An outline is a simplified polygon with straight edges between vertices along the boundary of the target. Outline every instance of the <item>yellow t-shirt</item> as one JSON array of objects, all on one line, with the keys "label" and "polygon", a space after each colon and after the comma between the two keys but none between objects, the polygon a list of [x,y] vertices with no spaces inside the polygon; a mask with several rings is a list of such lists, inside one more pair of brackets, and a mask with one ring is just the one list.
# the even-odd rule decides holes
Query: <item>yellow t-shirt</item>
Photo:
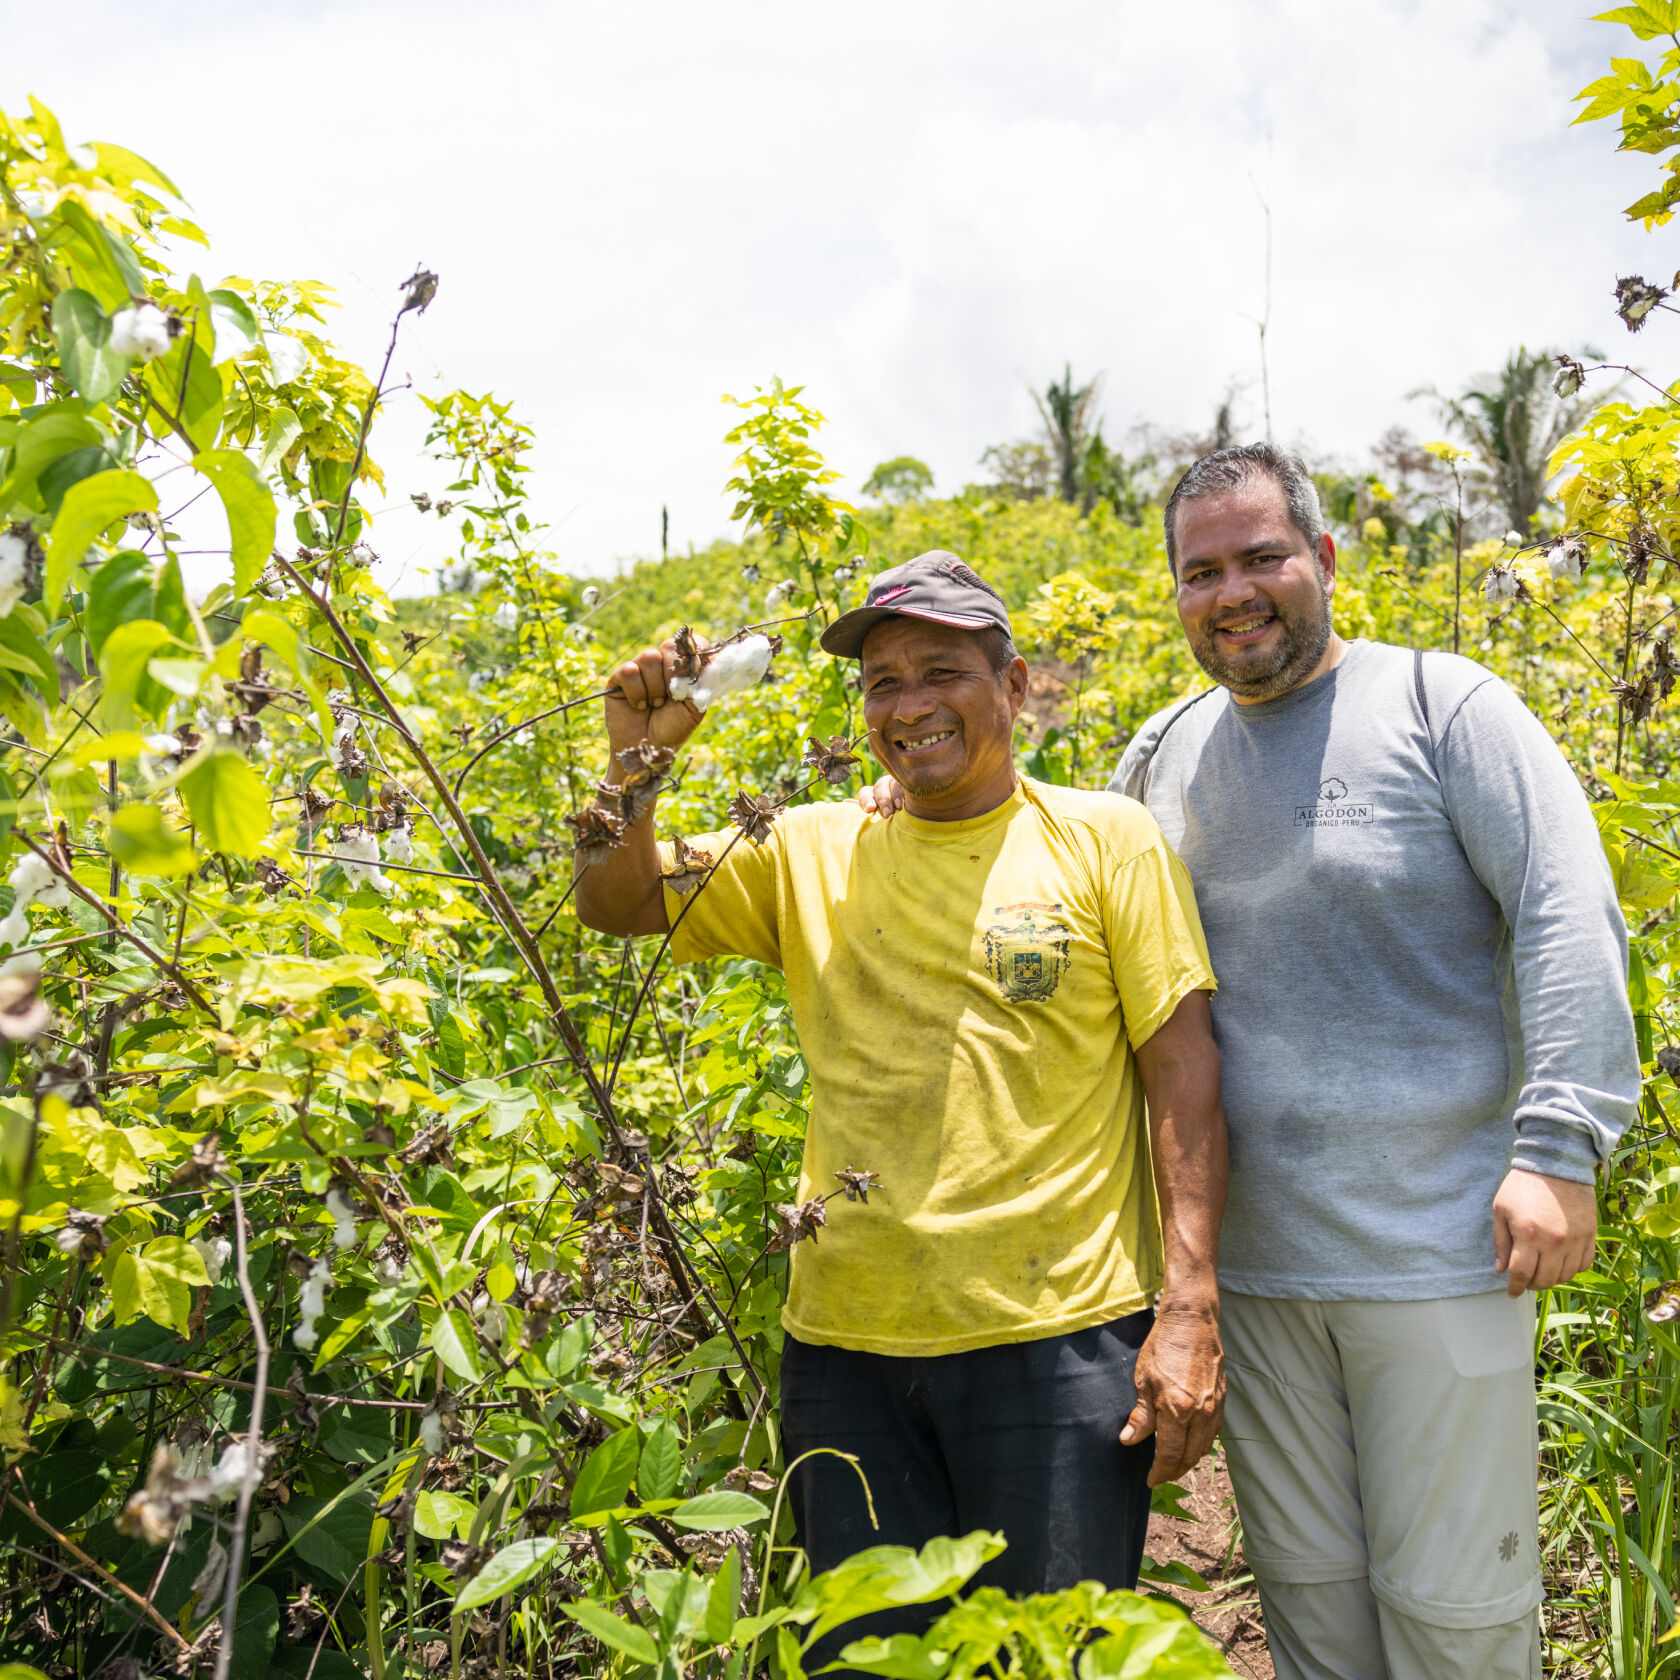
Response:
[{"label": "yellow t-shirt", "polygon": [[[816,1240],[796,1245],[783,1327],[801,1341],[896,1355],[938,1354],[1071,1332],[1137,1311],[1161,1285],[1162,1265],[1143,1096],[1133,1057],[1189,991],[1215,986],[1188,876],[1144,806],[1125,797],[1021,781],[1007,803],[975,819],[949,822],[867,816],[849,799],[788,809],[762,845],[738,839],[676,928],[671,951],[678,962],[736,953],[782,968],[813,1089],[798,1199],[834,1192],[840,1168],[879,1173],[866,1205],[835,1196]],[[695,840],[717,860],[735,831]],[[687,901],[667,889],[666,911],[673,924]]]}]

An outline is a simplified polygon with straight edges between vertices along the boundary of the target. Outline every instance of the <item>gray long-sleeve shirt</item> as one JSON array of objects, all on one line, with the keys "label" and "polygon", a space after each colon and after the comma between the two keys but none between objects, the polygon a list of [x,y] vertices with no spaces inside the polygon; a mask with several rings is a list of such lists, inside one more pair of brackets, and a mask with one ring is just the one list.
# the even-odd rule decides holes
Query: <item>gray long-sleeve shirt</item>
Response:
[{"label": "gray long-sleeve shirt", "polygon": [[1213,1003],[1231,1145],[1231,1192],[1221,1240],[1221,1282],[1240,1293],[1322,1299],[1418,1299],[1498,1288],[1490,1202],[1509,1165],[1585,1182],[1635,1115],[1642,1076],[1626,991],[1626,930],[1592,814],[1567,762],[1539,722],[1504,683],[1471,660],[1431,653],[1422,662],[1428,722],[1416,696],[1412,651],[1356,639],[1332,672],[1273,701],[1240,707],[1222,688],[1156,714],[1132,741],[1110,786],[1145,803],[1191,871],[1219,987]]}]

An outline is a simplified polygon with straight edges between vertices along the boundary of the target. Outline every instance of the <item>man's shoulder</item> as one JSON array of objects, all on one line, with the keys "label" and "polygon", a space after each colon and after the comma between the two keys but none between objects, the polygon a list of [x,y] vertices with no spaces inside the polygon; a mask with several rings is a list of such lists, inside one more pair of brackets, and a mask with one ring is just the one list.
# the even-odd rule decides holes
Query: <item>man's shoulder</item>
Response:
[{"label": "man's shoulder", "polygon": [[1080,789],[1022,778],[1029,803],[1053,823],[1094,837],[1121,862],[1149,850],[1162,839],[1158,823],[1145,806],[1134,798],[1114,791]]},{"label": "man's shoulder", "polygon": [[1421,676],[1425,700],[1432,717],[1439,706],[1455,706],[1477,689],[1489,683],[1506,686],[1496,673],[1472,658],[1443,650],[1419,649],[1373,641],[1366,645],[1366,667],[1372,677],[1414,690]]},{"label": "man's shoulder", "polygon": [[1145,771],[1168,739],[1176,745],[1189,746],[1214,722],[1230,701],[1227,692],[1217,685],[1179,698],[1152,714],[1138,729],[1124,750],[1120,763],[1108,786],[1111,792],[1140,799]]}]

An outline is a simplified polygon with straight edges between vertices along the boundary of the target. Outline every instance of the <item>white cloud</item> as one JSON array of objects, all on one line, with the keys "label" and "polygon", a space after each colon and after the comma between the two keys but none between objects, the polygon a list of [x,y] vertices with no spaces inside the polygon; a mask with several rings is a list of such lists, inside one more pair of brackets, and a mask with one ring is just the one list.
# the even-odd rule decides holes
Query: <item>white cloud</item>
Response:
[{"label": "white cloud", "polygon": [[[1459,384],[1519,343],[1626,345],[1608,298],[1615,273],[1654,267],[1668,243],[1624,226],[1619,207],[1644,189],[1649,161],[1615,157],[1610,128],[1569,129],[1570,98],[1623,38],[1579,21],[1573,0],[1207,0],[1197,6],[1057,0],[1028,9],[994,0],[857,1],[843,10],[648,0],[633,8],[375,3],[268,9],[154,5],[153,60],[139,62],[115,4],[88,0],[77,17],[83,52],[66,59],[50,13],[13,13],[0,98],[14,109],[32,91],[57,108],[70,134],[119,139],[174,173],[215,240],[210,270],[332,280],[347,305],[335,333],[363,362],[376,362],[399,282],[420,259],[444,279],[433,310],[406,331],[395,363],[423,388],[494,388],[540,430],[532,487],[564,565],[591,571],[657,548],[662,502],[678,547],[725,529],[722,392],[769,378],[803,381],[833,422],[826,447],[854,484],[884,455],[920,453],[950,489],[974,475],[980,450],[1032,424],[1025,381],[1104,368],[1111,436],[1138,419],[1200,427],[1233,378],[1256,425],[1264,231],[1252,177],[1268,176],[1274,219],[1272,406],[1277,433],[1353,458],[1395,419],[1430,429],[1414,387]],[[406,493],[444,480],[414,458],[422,428],[416,404],[397,396],[374,447],[392,470],[393,510],[379,521],[377,544],[396,567],[436,561],[439,528],[407,511]],[[122,40],[105,60],[85,42]]]}]

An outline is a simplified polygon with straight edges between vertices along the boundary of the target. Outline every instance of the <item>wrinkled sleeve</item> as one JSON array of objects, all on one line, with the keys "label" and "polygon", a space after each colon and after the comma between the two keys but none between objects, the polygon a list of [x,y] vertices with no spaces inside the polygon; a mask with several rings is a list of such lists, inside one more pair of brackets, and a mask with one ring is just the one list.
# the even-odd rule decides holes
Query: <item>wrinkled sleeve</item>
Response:
[{"label": "wrinkled sleeve", "polygon": [[1190,991],[1216,989],[1189,872],[1156,829],[1152,841],[1123,861],[1110,856],[1104,901],[1111,966],[1120,1000],[1128,1038],[1134,1052],[1151,1038]]},{"label": "wrinkled sleeve", "polygon": [[1524,1053],[1523,1084],[1514,1114],[1516,1167],[1586,1183],[1637,1114],[1642,1072],[1627,991],[1627,930],[1593,815],[1573,771],[1540,722],[1504,683],[1490,677],[1466,697],[1447,720],[1437,744],[1437,767],[1447,808],[1472,868],[1499,904],[1510,932],[1516,995]]},{"label": "wrinkled sleeve", "polygon": [[[672,933],[670,954],[676,962],[694,962],[721,955],[743,955],[773,966],[781,967],[779,923],[781,830],[779,826],[763,844],[755,844],[733,828],[689,841],[690,851],[705,852],[715,863],[702,885],[683,895],[666,884],[663,904]],[[672,870],[674,846],[661,842],[659,852],[662,873]]]}]

